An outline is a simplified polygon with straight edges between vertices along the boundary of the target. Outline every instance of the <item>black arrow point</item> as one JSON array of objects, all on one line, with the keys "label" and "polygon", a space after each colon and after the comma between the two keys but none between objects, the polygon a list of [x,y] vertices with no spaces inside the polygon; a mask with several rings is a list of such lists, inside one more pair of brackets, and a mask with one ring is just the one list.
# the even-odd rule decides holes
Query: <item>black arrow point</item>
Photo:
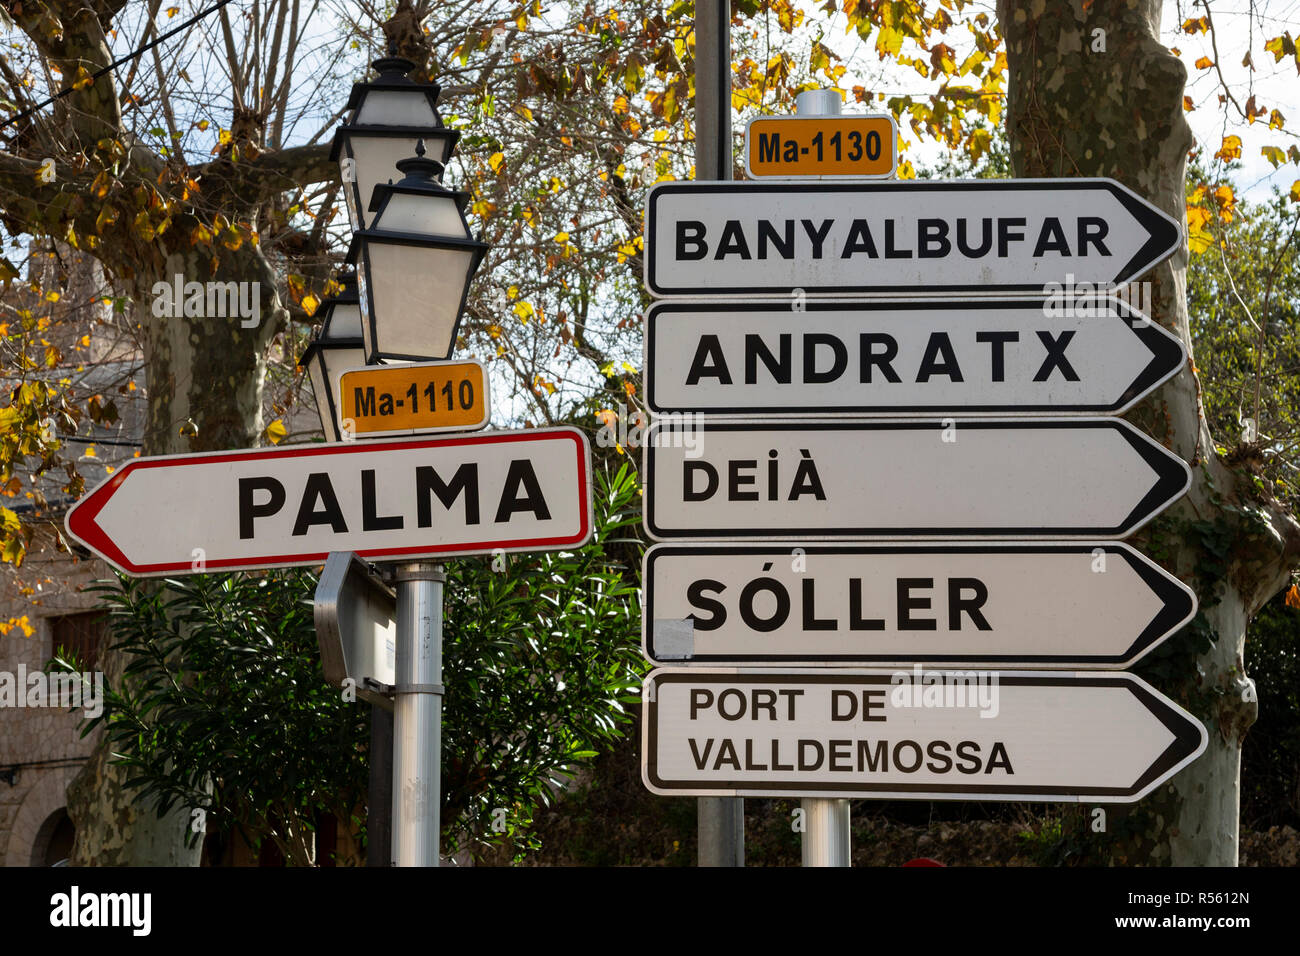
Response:
[{"label": "black arrow point", "polygon": [[1161,512],[1184,494],[1190,486],[1191,472],[1186,463],[1171,452],[1149,440],[1135,430],[1116,424],[1116,428],[1119,433],[1157,474],[1157,481],[1120,525],[1121,536],[1125,536],[1141,524]]},{"label": "black arrow point", "polygon": [[1165,637],[1192,617],[1196,605],[1193,595],[1159,570],[1125,549],[1107,550],[1114,558],[1122,558],[1162,602],[1161,607],[1126,651],[1117,660],[1124,661],[1131,660],[1162,641]]},{"label": "black arrow point", "polygon": [[1182,243],[1181,229],[1176,221],[1149,203],[1115,183],[1106,183],[1107,187],[1148,234],[1148,239],[1114,279],[1114,283],[1125,283],[1134,279],[1171,255]]},{"label": "black arrow point", "polygon": [[1207,741],[1206,729],[1200,722],[1179,712],[1141,686],[1132,683],[1128,688],[1148,710],[1174,735],[1174,739],[1165,750],[1133,785],[1130,793],[1135,794],[1140,792],[1153,781],[1164,775],[1167,771],[1203,748]]},{"label": "black arrow point", "polygon": [[1121,396],[1117,402],[1117,407],[1124,407],[1144,394],[1180,368],[1187,361],[1181,342],[1164,333],[1150,320],[1143,317],[1140,324],[1133,326],[1133,331],[1140,341],[1152,354],[1151,360]]}]

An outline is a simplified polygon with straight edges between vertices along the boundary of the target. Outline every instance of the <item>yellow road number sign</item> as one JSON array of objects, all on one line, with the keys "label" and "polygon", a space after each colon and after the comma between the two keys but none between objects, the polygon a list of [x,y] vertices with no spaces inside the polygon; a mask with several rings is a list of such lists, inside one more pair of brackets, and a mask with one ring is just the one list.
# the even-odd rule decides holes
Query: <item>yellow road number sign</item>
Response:
[{"label": "yellow road number sign", "polygon": [[886,178],[893,175],[897,164],[897,136],[895,123],[889,115],[835,116],[788,116],[755,118],[746,126],[746,173],[752,178],[842,177],[851,178]]},{"label": "yellow road number sign", "polygon": [[341,434],[354,436],[405,435],[449,431],[477,430],[486,426],[490,416],[488,388],[483,366],[476,360],[451,361],[363,367],[346,370],[341,374],[339,397]]}]

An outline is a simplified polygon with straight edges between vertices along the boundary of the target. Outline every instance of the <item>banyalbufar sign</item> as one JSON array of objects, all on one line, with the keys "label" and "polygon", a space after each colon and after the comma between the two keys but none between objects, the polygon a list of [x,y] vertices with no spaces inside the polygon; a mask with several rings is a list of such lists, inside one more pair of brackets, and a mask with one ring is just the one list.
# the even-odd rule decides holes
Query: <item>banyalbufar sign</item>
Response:
[{"label": "banyalbufar sign", "polygon": [[740,296],[785,295],[795,290],[824,295],[1042,292],[1046,284],[1072,277],[1080,283],[1127,283],[1173,253],[1183,241],[1178,222],[1114,180],[1100,179],[929,181],[847,184],[825,183],[663,183],[651,189],[645,222],[645,285],[654,296]]}]

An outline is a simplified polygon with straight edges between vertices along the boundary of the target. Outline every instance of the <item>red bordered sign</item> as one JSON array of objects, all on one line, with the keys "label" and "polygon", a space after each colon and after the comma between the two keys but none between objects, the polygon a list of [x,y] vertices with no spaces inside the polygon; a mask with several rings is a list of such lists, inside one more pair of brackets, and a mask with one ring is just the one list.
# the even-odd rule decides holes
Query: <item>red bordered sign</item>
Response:
[{"label": "red bordered sign", "polygon": [[321,564],[331,551],[352,551],[371,561],[526,551],[563,550],[583,546],[592,534],[590,452],[586,437],[574,428],[553,428],[405,441],[357,442],[147,458],[132,461],[82,499],[66,516],[69,536],[127,574],[145,576]]}]

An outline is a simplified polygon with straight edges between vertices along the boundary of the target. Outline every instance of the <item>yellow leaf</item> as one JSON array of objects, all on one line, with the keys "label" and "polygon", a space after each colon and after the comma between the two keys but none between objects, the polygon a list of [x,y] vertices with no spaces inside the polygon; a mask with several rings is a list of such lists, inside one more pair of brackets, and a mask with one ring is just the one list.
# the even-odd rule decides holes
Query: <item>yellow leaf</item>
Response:
[{"label": "yellow leaf", "polygon": [[1290,191],[1290,197],[1293,201],[1300,202],[1300,180],[1296,180],[1293,184]]},{"label": "yellow leaf", "polygon": [[557,233],[553,240],[558,243],[566,243],[569,238],[569,233],[562,231]]},{"label": "yellow leaf", "polygon": [[527,323],[528,320],[535,315],[534,307],[526,301],[519,301],[513,308],[514,313],[522,322]]},{"label": "yellow leaf", "polygon": [[503,152],[498,151],[491,156],[488,161],[491,168],[494,173],[499,172],[504,163],[505,159]]},{"label": "yellow leaf", "polygon": [[1220,158],[1226,161],[1234,160],[1240,157],[1242,142],[1239,136],[1233,135],[1225,136],[1220,149],[1215,155],[1216,158]]},{"label": "yellow leaf", "polygon": [[310,316],[314,314],[319,305],[319,299],[313,294],[309,293],[302,298],[301,303],[304,310]]},{"label": "yellow leaf", "polygon": [[900,52],[904,36],[902,32],[889,26],[882,26],[877,34],[876,47],[878,55],[883,59],[886,55],[895,56]]},{"label": "yellow leaf", "polygon": [[1207,69],[1215,64],[1208,56],[1202,56],[1195,61],[1194,65],[1196,69]]},{"label": "yellow leaf", "polygon": [[97,454],[93,445],[90,445],[85,447],[84,453],[84,457],[89,458],[96,458]]},{"label": "yellow leaf", "polygon": [[272,444],[278,444],[287,434],[287,429],[282,420],[277,418],[268,425],[264,431],[264,438]]},{"label": "yellow leaf", "polygon": [[166,14],[169,19],[173,18],[179,11],[178,7],[173,6],[166,9]]}]

